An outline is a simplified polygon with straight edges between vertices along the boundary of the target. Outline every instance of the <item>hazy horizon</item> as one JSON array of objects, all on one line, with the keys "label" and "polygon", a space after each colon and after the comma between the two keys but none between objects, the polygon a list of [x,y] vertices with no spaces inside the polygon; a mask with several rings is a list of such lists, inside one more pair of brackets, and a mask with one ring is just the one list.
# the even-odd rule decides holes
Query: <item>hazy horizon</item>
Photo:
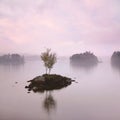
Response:
[{"label": "hazy horizon", "polygon": [[34,55],[39,55],[47,48],[51,48],[53,52],[56,52],[58,56],[71,56],[72,54],[79,53],[87,51],[91,51],[97,56],[111,56],[114,51],[120,50],[120,1],[118,0],[65,0],[67,1],[61,0],[35,0],[37,1],[31,0],[0,0],[0,46],[1,50],[0,53],[4,54],[7,53],[14,53]]},{"label": "hazy horizon", "polygon": [[[78,52],[68,55],[62,55],[56,54],[57,56],[57,58],[69,58],[73,55],[76,54],[80,54],[86,52],[90,52],[94,54],[94,55],[98,57],[98,59],[103,60],[101,59],[107,58],[108,59],[109,58],[110,59],[113,53],[112,53],[109,55],[99,55],[95,54],[91,51],[85,51],[83,52]],[[9,53],[0,53],[0,56],[11,54],[18,54],[22,56],[27,57],[38,58],[39,57],[40,59],[41,52],[42,52],[41,50],[40,54],[36,54],[24,53],[13,52]]]}]

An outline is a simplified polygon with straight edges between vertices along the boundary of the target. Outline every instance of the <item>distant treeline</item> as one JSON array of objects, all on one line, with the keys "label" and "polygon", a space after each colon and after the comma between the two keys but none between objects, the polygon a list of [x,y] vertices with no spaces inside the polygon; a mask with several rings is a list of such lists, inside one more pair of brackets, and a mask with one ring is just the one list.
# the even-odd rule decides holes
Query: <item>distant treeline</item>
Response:
[{"label": "distant treeline", "polygon": [[93,64],[97,64],[98,63],[98,59],[97,56],[96,56],[92,53],[87,51],[88,52],[81,53],[79,54],[75,54],[70,57],[71,62],[77,62],[78,64],[78,62],[82,64],[88,64],[86,63]]},{"label": "distant treeline", "polygon": [[16,63],[20,64],[18,63],[24,63],[24,56],[22,56],[18,54],[6,54],[1,56],[0,57],[0,63],[14,63],[12,64]]},{"label": "distant treeline", "polygon": [[111,60],[112,64],[116,66],[120,66],[120,51],[115,51],[112,55]]},{"label": "distant treeline", "polygon": [[[93,53],[89,52],[85,52],[83,53],[77,54],[73,54],[70,58],[70,63],[73,65],[82,66],[80,67],[85,66],[91,66],[96,65],[98,65],[96,64],[100,62],[97,57],[97,55],[96,57]],[[116,51],[112,54],[111,59],[111,61],[112,65],[118,67],[119,66],[120,68],[120,51]]]},{"label": "distant treeline", "polygon": [[115,51],[112,56],[111,59],[113,60],[120,61],[120,51]]}]

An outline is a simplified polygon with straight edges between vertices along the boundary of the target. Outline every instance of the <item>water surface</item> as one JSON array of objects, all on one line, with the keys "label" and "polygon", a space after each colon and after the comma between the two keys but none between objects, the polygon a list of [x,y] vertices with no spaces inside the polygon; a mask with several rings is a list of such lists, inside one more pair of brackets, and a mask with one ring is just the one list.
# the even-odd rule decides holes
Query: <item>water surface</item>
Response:
[{"label": "water surface", "polygon": [[119,115],[120,109],[120,69],[113,68],[108,60],[103,60],[103,62],[98,65],[91,68],[83,68],[73,66],[69,63],[69,59],[59,59],[52,71],[52,73],[60,74],[74,79],[79,83],[74,83],[66,88],[59,90],[50,92],[40,93],[27,93],[27,89],[23,88],[28,85],[27,81],[39,75],[43,74],[45,70],[43,65],[41,61],[26,61],[26,63],[22,65],[0,65],[0,120],[120,120],[120,113]]}]

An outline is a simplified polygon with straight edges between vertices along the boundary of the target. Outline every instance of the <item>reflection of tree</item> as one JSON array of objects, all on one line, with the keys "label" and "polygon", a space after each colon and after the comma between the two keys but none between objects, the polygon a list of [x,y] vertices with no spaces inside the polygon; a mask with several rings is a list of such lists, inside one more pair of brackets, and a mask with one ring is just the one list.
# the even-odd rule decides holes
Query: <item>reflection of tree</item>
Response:
[{"label": "reflection of tree", "polygon": [[111,61],[111,64],[112,68],[120,72],[120,63]]},{"label": "reflection of tree", "polygon": [[96,64],[91,63],[93,64],[89,63],[87,63],[83,64],[79,62],[76,62],[70,61],[70,66],[74,69],[78,70],[81,69],[86,70],[90,70],[96,67],[98,64],[94,63]]},{"label": "reflection of tree", "polygon": [[48,92],[46,92],[46,94],[45,98],[43,102],[43,108],[47,111],[48,115],[52,110],[56,109],[56,102],[53,97],[50,91]]}]

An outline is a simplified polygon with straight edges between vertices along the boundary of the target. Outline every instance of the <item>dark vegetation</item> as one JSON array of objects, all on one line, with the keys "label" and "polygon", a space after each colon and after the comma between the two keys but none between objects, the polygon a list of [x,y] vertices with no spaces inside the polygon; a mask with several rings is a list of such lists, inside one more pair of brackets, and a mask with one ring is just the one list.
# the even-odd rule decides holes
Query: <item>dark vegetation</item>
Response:
[{"label": "dark vegetation", "polygon": [[27,82],[30,82],[30,84],[24,88],[27,88],[29,92],[30,90],[31,92],[31,90],[35,92],[42,92],[52,90],[60,89],[65,87],[71,84],[74,80],[73,80],[70,78],[65,77],[60,75],[52,74],[44,74],[41,76],[35,77],[35,78]]},{"label": "dark vegetation", "polygon": [[75,54],[70,57],[70,62],[73,66],[74,65],[82,67],[87,67],[97,65],[99,61],[98,60],[98,59],[93,53],[89,52],[84,52],[86,53]]},{"label": "dark vegetation", "polygon": [[8,54],[0,56],[0,64],[23,64],[24,62],[24,56],[20,56],[19,54]]},{"label": "dark vegetation", "polygon": [[113,67],[120,68],[120,51],[117,51],[113,53],[111,57],[111,63]]}]

